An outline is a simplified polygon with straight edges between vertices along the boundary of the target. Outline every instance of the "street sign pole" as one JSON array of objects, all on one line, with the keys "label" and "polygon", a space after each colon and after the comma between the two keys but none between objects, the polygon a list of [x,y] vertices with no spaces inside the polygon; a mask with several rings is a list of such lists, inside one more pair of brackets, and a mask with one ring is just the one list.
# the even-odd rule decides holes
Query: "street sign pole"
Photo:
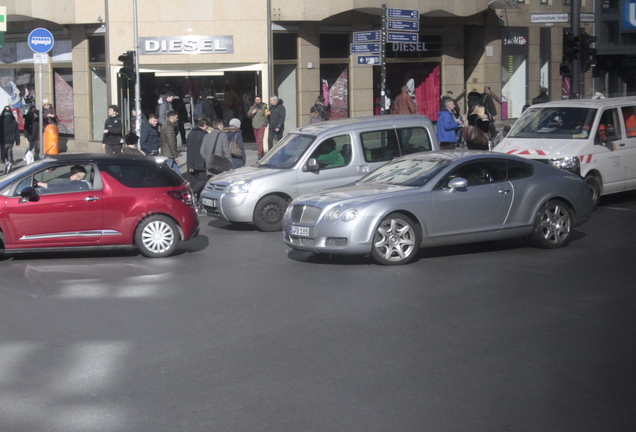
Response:
[{"label": "street sign pole", "polygon": [[[48,59],[47,53],[54,47],[54,37],[49,30],[42,28],[36,28],[28,35],[28,46],[30,47],[34,54],[45,54]],[[43,91],[43,84],[42,59],[39,60],[38,77],[39,92],[37,90],[37,107],[39,111],[40,124],[39,131],[39,137],[40,143],[39,156],[42,157],[44,153],[43,132],[43,111],[43,99],[42,95]]]},{"label": "street sign pole", "polygon": [[[572,73],[570,91],[570,99],[580,99],[581,81],[581,53],[579,53],[578,58],[574,58],[572,61]],[[571,21],[572,33],[574,37],[580,40],[580,0],[572,0],[571,5]]]},{"label": "street sign pole", "polygon": [[[137,136],[140,137],[141,117],[141,108],[140,85],[140,74],[139,70],[140,66],[139,61],[139,46],[138,27],[137,4],[137,0],[133,0],[134,31],[134,44],[135,66],[135,84],[134,88],[135,96],[135,106],[136,116],[134,128]],[[138,146],[140,146],[139,142]]]},{"label": "street sign pole", "polygon": [[386,114],[386,53],[387,31],[387,8],[386,4],[382,4],[382,25],[381,32],[380,55],[381,77],[380,102],[381,106],[380,108],[380,112],[382,115]]}]

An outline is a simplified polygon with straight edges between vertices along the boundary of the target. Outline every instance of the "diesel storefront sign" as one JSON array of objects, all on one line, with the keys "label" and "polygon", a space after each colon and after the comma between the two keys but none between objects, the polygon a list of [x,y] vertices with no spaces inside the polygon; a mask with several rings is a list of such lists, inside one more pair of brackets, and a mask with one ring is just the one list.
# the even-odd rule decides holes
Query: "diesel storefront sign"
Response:
[{"label": "diesel storefront sign", "polygon": [[232,54],[234,51],[234,41],[233,36],[186,36],[164,37],[140,37],[140,54],[145,55],[162,55],[185,54]]}]

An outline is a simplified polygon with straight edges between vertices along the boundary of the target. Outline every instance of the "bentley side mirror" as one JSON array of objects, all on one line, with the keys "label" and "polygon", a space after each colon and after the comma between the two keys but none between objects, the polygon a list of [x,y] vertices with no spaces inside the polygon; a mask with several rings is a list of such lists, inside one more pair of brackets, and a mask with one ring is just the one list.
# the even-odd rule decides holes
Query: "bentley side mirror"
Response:
[{"label": "bentley side mirror", "polygon": [[465,178],[457,177],[449,181],[448,185],[450,189],[451,192],[454,192],[459,189],[464,189],[468,186],[468,182]]}]

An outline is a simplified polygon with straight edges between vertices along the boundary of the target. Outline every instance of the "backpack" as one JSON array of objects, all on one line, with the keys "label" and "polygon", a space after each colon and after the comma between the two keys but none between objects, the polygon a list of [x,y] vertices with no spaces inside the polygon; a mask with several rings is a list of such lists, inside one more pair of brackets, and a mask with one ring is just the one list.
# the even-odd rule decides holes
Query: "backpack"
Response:
[{"label": "backpack", "polygon": [[232,157],[235,158],[241,158],[243,157],[243,153],[240,148],[237,141],[239,133],[236,133],[232,139],[229,143],[230,152]]},{"label": "backpack", "polygon": [[193,118],[195,122],[197,121],[204,116],[203,105],[203,100],[199,99],[195,105],[194,111],[193,114]]}]

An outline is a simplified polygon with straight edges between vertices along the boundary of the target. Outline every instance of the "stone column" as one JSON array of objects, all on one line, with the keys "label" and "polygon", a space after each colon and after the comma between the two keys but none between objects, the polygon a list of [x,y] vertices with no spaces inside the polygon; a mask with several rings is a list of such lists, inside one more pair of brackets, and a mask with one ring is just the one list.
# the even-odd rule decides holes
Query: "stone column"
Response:
[{"label": "stone column", "polygon": [[320,60],[319,37],[319,30],[318,23],[314,22],[301,22],[298,34],[298,64],[297,68],[298,72],[298,126],[309,124],[309,112],[315,101],[320,91]]},{"label": "stone column", "polygon": [[91,110],[89,105],[90,97],[90,85],[88,61],[89,60],[88,49],[88,41],[85,31],[85,26],[81,25],[72,26],[72,31],[71,35],[73,48],[72,53],[73,89],[74,120],[75,136],[74,144],[69,142],[69,146],[73,145],[73,151],[83,152],[88,151],[101,151],[100,146],[94,147],[89,145],[91,129]]}]

